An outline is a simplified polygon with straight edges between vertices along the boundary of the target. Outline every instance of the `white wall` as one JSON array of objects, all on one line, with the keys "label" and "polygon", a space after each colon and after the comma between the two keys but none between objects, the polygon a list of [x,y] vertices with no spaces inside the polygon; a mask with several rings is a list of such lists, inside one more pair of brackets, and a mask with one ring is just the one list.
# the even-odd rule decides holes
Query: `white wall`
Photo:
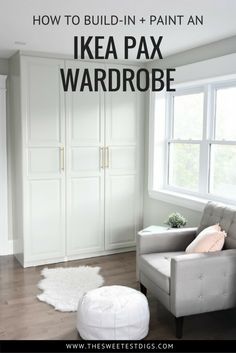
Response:
[{"label": "white wall", "polygon": [[8,59],[1,59],[0,57],[0,74],[3,75],[7,75],[8,73]]},{"label": "white wall", "polygon": [[215,58],[234,53],[236,52],[236,36],[234,36],[209,44],[190,49],[183,52],[178,53],[157,61],[155,60],[149,63],[148,66],[150,69],[156,67],[163,68],[174,67],[178,67],[210,59]]},{"label": "white wall", "polygon": [[[9,202],[10,188],[8,187],[8,225],[8,235],[9,239],[12,239],[12,234],[11,217],[11,202]],[[9,69],[9,64],[8,59],[2,58],[0,58],[0,75],[8,75]],[[8,96],[8,92],[6,92],[7,100],[6,105],[7,103],[7,123],[8,125],[9,107]],[[9,181],[9,166],[8,164],[8,183]],[[8,145],[7,148],[8,150]],[[8,90],[8,87],[7,88]]]},{"label": "white wall", "polygon": [[[11,183],[10,181],[11,177],[11,173],[9,161],[9,150],[10,146],[9,141],[9,136],[7,136],[7,158],[8,158],[7,162],[8,186],[8,237],[10,241],[9,244],[9,253],[12,253],[12,237],[13,239],[12,232],[12,214],[11,193]],[[0,75],[8,75],[9,73],[9,63],[8,59],[2,58],[0,58]],[[9,90],[8,83],[8,79],[7,81],[6,102],[6,108],[7,130],[8,132],[9,116],[9,99],[8,88]]]},{"label": "white wall", "polygon": [[8,254],[8,211],[7,213],[8,207],[8,202],[7,197],[8,199],[7,191],[8,187],[7,172],[7,152],[6,145],[7,147],[6,138],[6,75],[0,75],[0,255],[4,255]]},{"label": "white wall", "polygon": [[[146,66],[150,69],[155,67],[160,68],[175,67],[177,68],[176,77],[176,82],[182,82],[229,74],[236,73],[236,54],[231,54],[236,52],[236,36],[224,40],[180,53],[161,60],[151,62]],[[149,100],[147,95],[146,100],[146,112],[147,112],[145,128],[145,174],[144,197],[144,226],[147,226],[151,224],[163,224],[171,212],[177,211],[183,214],[188,219],[188,226],[197,226],[200,220],[201,212],[181,207],[176,205],[163,202],[149,197],[148,192],[148,132],[149,128],[148,113],[149,109],[148,105]]]}]

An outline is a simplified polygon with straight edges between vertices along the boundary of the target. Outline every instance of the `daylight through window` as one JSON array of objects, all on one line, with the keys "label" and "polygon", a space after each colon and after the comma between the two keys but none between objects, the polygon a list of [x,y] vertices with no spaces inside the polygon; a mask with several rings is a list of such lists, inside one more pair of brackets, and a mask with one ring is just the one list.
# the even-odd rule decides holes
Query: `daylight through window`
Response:
[{"label": "daylight through window", "polygon": [[[163,97],[156,95],[155,102],[156,107],[153,111],[154,119],[154,128],[152,182],[153,191],[159,189],[197,196],[202,198],[224,200],[236,200],[236,81],[218,83],[210,83],[178,89],[173,93],[165,95],[165,109],[159,109],[163,102]],[[162,119],[163,138],[160,137],[161,119]]]}]

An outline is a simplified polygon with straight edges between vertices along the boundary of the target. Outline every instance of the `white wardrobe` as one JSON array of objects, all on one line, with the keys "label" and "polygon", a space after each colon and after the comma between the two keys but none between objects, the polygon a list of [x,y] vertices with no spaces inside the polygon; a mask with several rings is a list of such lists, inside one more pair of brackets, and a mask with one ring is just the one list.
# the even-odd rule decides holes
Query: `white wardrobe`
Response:
[{"label": "white wardrobe", "polygon": [[64,92],[62,88],[59,69],[66,67],[89,67],[92,73],[94,67],[105,66],[97,63],[87,63],[70,60],[36,57],[17,54],[11,59],[10,68],[11,122],[14,159],[13,197],[14,239],[15,255],[24,267],[106,254],[134,249],[136,233],[142,226],[142,143],[143,138],[142,117],[142,96],[136,92]]}]

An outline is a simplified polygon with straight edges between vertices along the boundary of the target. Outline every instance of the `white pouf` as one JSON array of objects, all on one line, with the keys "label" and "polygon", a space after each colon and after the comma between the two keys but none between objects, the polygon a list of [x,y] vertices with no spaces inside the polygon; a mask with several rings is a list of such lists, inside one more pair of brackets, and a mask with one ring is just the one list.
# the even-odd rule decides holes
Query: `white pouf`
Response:
[{"label": "white pouf", "polygon": [[148,334],[150,314],[147,299],[143,294],[136,290],[128,287],[115,285],[113,286],[106,286],[92,290],[86,293],[81,299],[78,306],[77,319],[77,328],[82,338],[86,340],[139,340],[143,338]]}]

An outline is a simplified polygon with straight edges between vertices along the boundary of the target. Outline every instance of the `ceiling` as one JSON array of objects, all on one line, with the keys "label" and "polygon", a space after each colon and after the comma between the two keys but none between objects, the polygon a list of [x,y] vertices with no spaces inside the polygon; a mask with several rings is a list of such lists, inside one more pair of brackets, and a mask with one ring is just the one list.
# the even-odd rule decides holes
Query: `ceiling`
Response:
[{"label": "ceiling", "polygon": [[[119,59],[123,60],[123,42],[124,36],[135,36],[138,40],[140,36],[153,37],[163,36],[161,50],[164,57],[195,47],[210,43],[221,39],[236,35],[236,0],[146,0],[142,2],[138,0],[20,0],[0,0],[0,58],[8,58],[18,50],[22,50],[73,55],[73,36],[105,36],[104,45],[108,36],[114,36]],[[122,19],[124,15],[135,15],[137,24],[126,26],[122,23],[112,26],[107,25],[91,26],[85,26],[82,22],[85,15],[106,15],[108,22],[111,15],[115,15]],[[149,25],[150,15],[157,16],[172,15],[183,15],[184,23],[180,25]],[[34,15],[53,15],[61,16],[60,26],[52,25],[33,26],[32,21]],[[204,16],[204,26],[185,25],[190,15]],[[66,25],[66,19],[63,15],[79,15],[81,20],[80,25]],[[129,60],[135,60],[137,52],[134,48],[130,53]],[[143,24],[137,20],[143,16],[147,20]],[[152,49],[151,43],[148,39],[147,44]]]}]

